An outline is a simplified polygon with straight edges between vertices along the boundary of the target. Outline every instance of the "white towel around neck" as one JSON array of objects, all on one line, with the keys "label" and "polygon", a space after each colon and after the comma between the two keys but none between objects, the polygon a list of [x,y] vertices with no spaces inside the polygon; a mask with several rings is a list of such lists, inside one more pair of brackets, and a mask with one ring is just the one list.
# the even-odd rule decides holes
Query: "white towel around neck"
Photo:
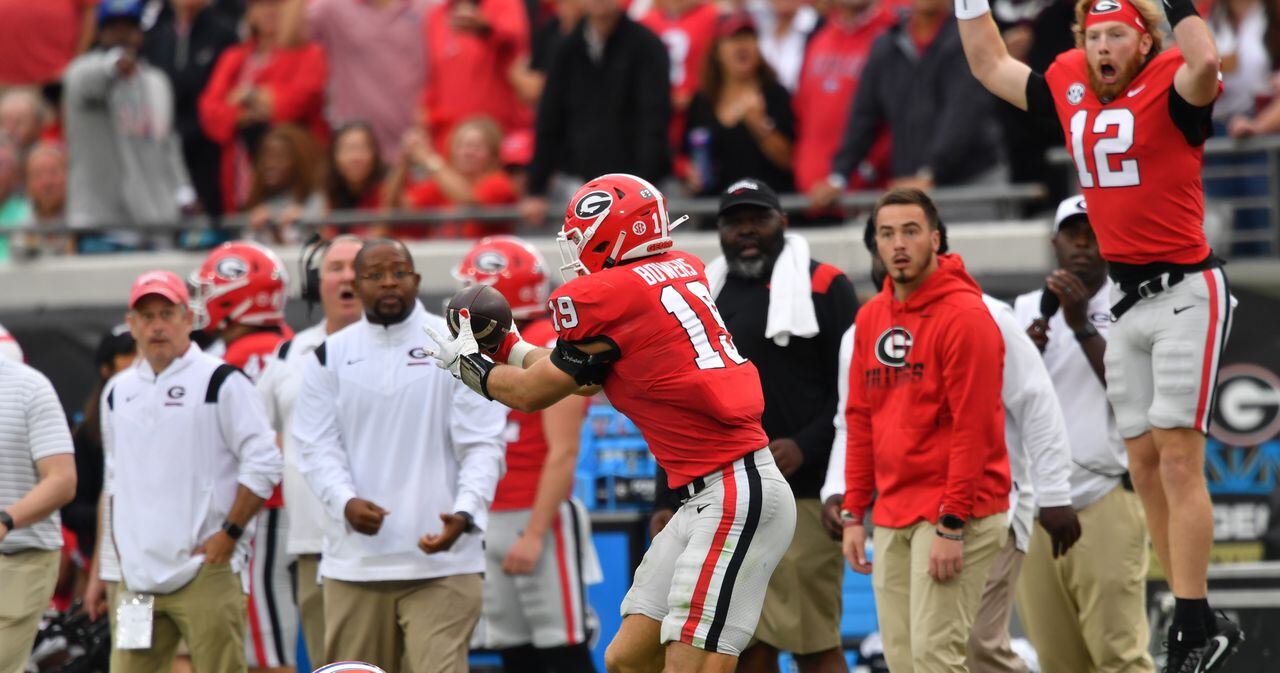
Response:
[{"label": "white towel around neck", "polygon": [[[819,332],[816,314],[812,299],[812,285],[809,267],[811,261],[809,244],[800,234],[786,233],[784,247],[773,267],[770,282],[770,296],[766,322],[765,337],[773,340],[779,347],[787,347],[791,337],[810,338],[816,336]],[[707,265],[705,270],[713,297],[717,297],[724,286],[728,273],[728,266],[725,258],[720,256]]]}]

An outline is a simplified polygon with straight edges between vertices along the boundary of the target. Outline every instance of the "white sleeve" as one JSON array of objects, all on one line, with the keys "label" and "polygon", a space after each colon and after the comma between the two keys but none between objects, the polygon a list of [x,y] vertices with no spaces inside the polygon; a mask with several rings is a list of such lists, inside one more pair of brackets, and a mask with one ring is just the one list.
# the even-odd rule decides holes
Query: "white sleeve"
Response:
[{"label": "white sleeve", "polygon": [[270,497],[275,486],[281,482],[283,471],[283,457],[275,441],[275,434],[267,418],[260,394],[247,377],[238,371],[227,377],[218,393],[216,408],[222,435],[230,451],[239,459],[238,482],[263,499]]},{"label": "white sleeve", "polygon": [[336,375],[322,364],[316,356],[309,355],[303,368],[303,380],[294,406],[290,431],[298,445],[298,468],[313,492],[332,517],[340,521],[345,519],[344,511],[347,502],[357,496],[338,420]]},{"label": "white sleeve", "polygon": [[1055,390],[1039,351],[1023,330],[1010,308],[1003,304],[991,310],[1005,342],[1005,361],[1002,396],[1006,412],[1019,430],[1022,448],[1027,454],[1029,470],[1036,495],[1036,504],[1040,507],[1071,505],[1071,452],[1065,422]]},{"label": "white sleeve", "polygon": [[75,454],[69,428],[62,406],[50,382],[42,375],[36,375],[31,391],[32,396],[25,408],[28,444],[33,462],[58,454]]},{"label": "white sleeve", "polygon": [[838,383],[838,401],[836,413],[833,422],[835,430],[832,447],[829,458],[825,479],[820,491],[820,498],[823,503],[832,496],[843,496],[845,489],[845,469],[847,446],[847,440],[845,414],[849,387],[849,372],[851,364],[855,326],[851,326],[842,337],[839,350],[837,379]]},{"label": "white sleeve", "polygon": [[458,481],[453,511],[464,511],[472,515],[475,525],[482,530],[486,528],[489,505],[492,501],[497,484],[505,471],[505,443],[503,436],[507,420],[508,409],[497,402],[487,400],[475,393],[459,381],[454,381],[450,413],[450,440],[459,465]]},{"label": "white sleeve", "polygon": [[266,367],[259,379],[256,386],[263,400],[268,421],[278,436],[287,430],[283,426],[283,419],[279,404],[279,392],[284,378],[289,368],[289,363],[283,360],[276,360]]}]

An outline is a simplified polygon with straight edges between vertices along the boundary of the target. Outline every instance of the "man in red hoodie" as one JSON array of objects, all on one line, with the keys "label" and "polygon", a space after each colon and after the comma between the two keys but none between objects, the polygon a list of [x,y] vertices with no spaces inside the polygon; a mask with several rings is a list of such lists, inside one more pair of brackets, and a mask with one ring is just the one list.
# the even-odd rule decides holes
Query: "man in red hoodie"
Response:
[{"label": "man in red hoodie", "polygon": [[[1006,540],[1010,474],[1001,398],[1004,349],[1000,333],[983,302],[980,288],[966,272],[959,255],[937,253],[940,242],[938,212],[928,196],[916,189],[894,189],[880,199],[872,213],[878,253],[890,273],[882,291],[858,312],[846,414],[847,428],[846,490],[843,512],[843,553],[855,572],[871,573],[888,668],[925,673],[965,670],[966,646],[990,567]],[[866,555],[866,513],[875,493],[874,571]]]}]

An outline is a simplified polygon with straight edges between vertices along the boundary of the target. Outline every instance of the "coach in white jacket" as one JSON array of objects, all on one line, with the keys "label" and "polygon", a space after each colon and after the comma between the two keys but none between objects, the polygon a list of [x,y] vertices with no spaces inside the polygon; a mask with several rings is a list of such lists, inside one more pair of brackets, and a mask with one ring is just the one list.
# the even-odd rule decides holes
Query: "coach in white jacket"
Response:
[{"label": "coach in white jacket", "polygon": [[355,288],[365,307],[364,319],[329,337],[307,362],[291,428],[298,445],[300,470],[328,513],[320,572],[324,580],[326,660],[363,660],[397,673],[403,660],[412,673],[465,672],[469,639],[481,611],[482,534],[493,493],[502,472],[506,408],[477,396],[434,363],[422,349],[425,327],[447,330],[443,318],[426,312],[417,298],[419,279],[409,252],[397,241],[377,240],[366,243],[357,255]]},{"label": "coach in white jacket", "polygon": [[[1064,554],[1081,535],[1070,494],[1071,454],[1065,423],[1052,382],[1036,348],[1015,318],[1011,306],[984,294],[984,301],[1006,343],[1002,395],[1005,411],[1005,435],[1014,487],[1010,494],[1010,523],[1013,534],[992,567],[975,620],[968,649],[968,669],[974,673],[1026,673],[1026,666],[1011,649],[1008,630],[1019,572],[1031,540],[1033,519],[1039,510],[1040,523],[1050,535],[1056,552]],[[849,369],[852,356],[854,327],[842,337],[838,380],[839,402],[835,419],[836,433],[821,497],[825,503],[844,494],[846,435],[843,410],[847,402]],[[884,282],[884,267],[872,249],[872,281]],[[827,504],[823,512],[831,527],[832,508]],[[944,227],[940,252],[945,252],[947,243]]]},{"label": "coach in white jacket", "polygon": [[[152,271],[139,276],[131,291],[127,320],[138,346],[141,363],[115,376],[102,393],[101,418],[106,470],[104,490],[110,500],[111,525],[100,528],[100,536],[109,531],[111,540],[99,539],[99,546],[114,544],[125,589],[155,597],[149,646],[127,649],[118,619],[110,665],[112,673],[148,673],[169,669],[180,640],[188,644],[194,668],[204,673],[244,672],[245,597],[242,579],[236,575],[248,562],[249,523],[281,478],[283,464],[260,397],[244,373],[203,352],[188,339],[192,321],[186,284],[170,271]],[[92,606],[102,599],[92,594],[85,601]]]}]

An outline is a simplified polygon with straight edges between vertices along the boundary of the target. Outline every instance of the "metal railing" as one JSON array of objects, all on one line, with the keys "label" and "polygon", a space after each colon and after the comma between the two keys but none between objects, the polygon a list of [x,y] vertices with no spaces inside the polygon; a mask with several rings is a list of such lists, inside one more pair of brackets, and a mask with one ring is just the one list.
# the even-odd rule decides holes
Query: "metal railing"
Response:
[{"label": "metal railing", "polygon": [[[386,211],[335,211],[321,218],[297,220],[293,226],[303,230],[331,227],[341,230],[376,224],[425,229],[458,222],[514,223],[522,233],[534,235],[552,233],[558,226],[558,213],[552,210],[544,227],[523,223],[521,211],[513,206]],[[222,217],[216,222],[206,216],[193,216],[176,222],[158,223],[98,223],[86,226],[72,226],[65,222],[42,223],[2,230],[0,235],[28,234],[37,236],[86,235],[125,231],[148,235],[191,232],[214,229],[237,235],[249,229],[248,218],[244,213]],[[1001,218],[1014,217],[1024,204],[1043,198],[1047,190],[1037,183],[1004,185],[957,187],[941,187],[931,191],[930,195],[941,210],[979,206],[988,206]],[[676,198],[668,201],[668,207],[673,216],[711,217],[717,214],[718,198]],[[846,215],[867,211],[884,192],[878,191],[857,191],[843,194],[837,203],[840,212]],[[800,194],[784,194],[779,197],[783,212],[799,215],[813,210],[808,198]]]},{"label": "metal railing", "polygon": [[[1228,158],[1233,157],[1247,159],[1249,155],[1261,155],[1259,161],[1222,164],[1207,161],[1201,175],[1207,186],[1212,181],[1230,179],[1265,178],[1266,193],[1260,195],[1240,196],[1206,196],[1206,207],[1218,206],[1229,210],[1234,221],[1237,213],[1250,210],[1267,211],[1267,228],[1244,228],[1227,226],[1229,244],[1244,243],[1262,244],[1269,247],[1272,254],[1280,253],[1280,134],[1242,139],[1212,138],[1205,143],[1205,159]],[[1046,153],[1051,164],[1067,167],[1074,162],[1064,147],[1054,147]]]}]

